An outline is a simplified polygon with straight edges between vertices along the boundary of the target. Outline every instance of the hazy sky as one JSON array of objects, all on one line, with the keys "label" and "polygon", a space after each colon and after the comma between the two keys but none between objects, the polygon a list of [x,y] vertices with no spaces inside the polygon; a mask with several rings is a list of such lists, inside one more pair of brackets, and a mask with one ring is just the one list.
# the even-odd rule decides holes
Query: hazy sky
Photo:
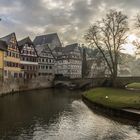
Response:
[{"label": "hazy sky", "polygon": [[0,36],[3,36],[12,32],[16,32],[18,40],[19,39],[30,35],[33,40],[36,35],[42,34],[56,32],[59,34],[61,40],[65,43],[70,43],[80,41],[82,38],[84,33],[88,27],[92,23],[97,19],[101,17],[105,13],[107,9],[114,8],[121,10],[125,13],[126,13],[131,17],[132,17],[138,13],[140,8],[140,0],[0,0],[0,18],[1,16],[2,20],[0,23]]}]

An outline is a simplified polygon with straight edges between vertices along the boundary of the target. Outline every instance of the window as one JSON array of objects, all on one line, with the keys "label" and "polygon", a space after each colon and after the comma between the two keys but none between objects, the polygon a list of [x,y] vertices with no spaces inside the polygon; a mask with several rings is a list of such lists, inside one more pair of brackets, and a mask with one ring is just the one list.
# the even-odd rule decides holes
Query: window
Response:
[{"label": "window", "polygon": [[16,54],[16,58],[19,58],[19,54]]},{"label": "window", "polygon": [[19,73],[19,77],[22,78],[22,73]]},{"label": "window", "polygon": [[14,73],[14,78],[17,78],[18,76],[18,74],[16,73]]},{"label": "window", "polygon": [[6,52],[4,53],[5,57],[8,55],[8,52]]},{"label": "window", "polygon": [[25,68],[24,65],[21,65],[21,69],[24,69]]},{"label": "window", "polygon": [[8,56],[11,56],[11,52],[8,52]]},{"label": "window", "polygon": [[19,64],[17,63],[14,65],[17,67],[19,67]]},{"label": "window", "polygon": [[4,75],[7,76],[7,72],[8,71],[4,70]]},{"label": "window", "polygon": [[13,57],[15,57],[15,53],[13,51],[12,56]]},{"label": "window", "polygon": [[7,66],[7,62],[5,60],[4,62],[4,66]]},{"label": "window", "polygon": [[35,68],[35,66],[30,66],[30,67],[33,71]]}]

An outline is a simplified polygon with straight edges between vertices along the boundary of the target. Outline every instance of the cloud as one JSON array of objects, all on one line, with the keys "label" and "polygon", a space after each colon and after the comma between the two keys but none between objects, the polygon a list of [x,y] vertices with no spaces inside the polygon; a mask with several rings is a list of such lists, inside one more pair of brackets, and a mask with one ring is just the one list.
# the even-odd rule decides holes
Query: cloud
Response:
[{"label": "cloud", "polygon": [[91,23],[92,23],[104,15],[107,11],[107,9],[114,8],[121,10],[129,16],[134,16],[139,10],[140,1],[138,0],[102,0],[46,0],[10,0],[1,0],[0,9],[1,9],[0,16],[3,19],[0,23],[1,33],[0,31],[0,36],[2,36],[14,31],[16,32],[18,38],[20,39],[28,35],[32,37],[33,39],[36,35],[53,32],[58,32],[59,35],[63,42],[68,43],[72,43],[77,41],[81,41],[84,34],[84,33]]}]

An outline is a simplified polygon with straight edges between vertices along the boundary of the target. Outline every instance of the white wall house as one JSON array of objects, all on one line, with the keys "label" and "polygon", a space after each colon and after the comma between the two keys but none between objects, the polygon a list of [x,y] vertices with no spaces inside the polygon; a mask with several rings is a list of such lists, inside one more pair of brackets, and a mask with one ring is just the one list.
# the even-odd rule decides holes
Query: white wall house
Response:
[{"label": "white wall house", "polygon": [[53,54],[54,53],[56,58],[55,69],[55,74],[58,75],[63,75],[64,77],[68,77],[73,79],[74,78],[81,78],[82,76],[82,62],[81,53],[77,43],[69,45],[68,45],[65,47],[61,47],[61,49],[56,48],[53,50]]},{"label": "white wall house", "polygon": [[94,59],[87,60],[88,70],[88,76],[89,78],[98,77],[106,77],[110,76],[110,72],[105,62],[106,61],[101,60],[103,59],[96,58],[92,58]]},{"label": "white wall house", "polygon": [[45,77],[49,79],[53,79],[55,74],[55,68],[54,66],[55,60],[50,49],[48,45],[37,45],[36,48],[36,50],[38,54],[38,76],[41,77]]},{"label": "white wall house", "polygon": [[37,52],[39,56],[38,61],[39,66],[38,75],[41,77],[48,77],[49,79],[53,79],[55,74],[55,66],[54,68],[55,59],[52,53],[52,51],[55,47],[58,48],[56,47],[61,47],[61,43],[59,38],[57,34],[58,33],[51,33],[53,34],[48,34],[37,36],[35,38],[33,42],[35,44]]}]

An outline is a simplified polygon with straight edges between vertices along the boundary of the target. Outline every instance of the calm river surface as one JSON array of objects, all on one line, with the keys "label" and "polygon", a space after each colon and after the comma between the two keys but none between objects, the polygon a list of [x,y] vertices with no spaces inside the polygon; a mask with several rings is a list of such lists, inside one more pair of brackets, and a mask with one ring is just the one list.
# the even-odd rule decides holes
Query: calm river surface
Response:
[{"label": "calm river surface", "polygon": [[0,139],[3,140],[63,140],[140,140],[140,127],[134,127],[130,125],[126,125],[118,123],[114,121],[94,113],[82,102],[80,96],[80,92],[74,91],[60,90],[56,90],[48,89],[46,90],[40,90],[25,92],[21,94],[10,95],[0,98]]}]

